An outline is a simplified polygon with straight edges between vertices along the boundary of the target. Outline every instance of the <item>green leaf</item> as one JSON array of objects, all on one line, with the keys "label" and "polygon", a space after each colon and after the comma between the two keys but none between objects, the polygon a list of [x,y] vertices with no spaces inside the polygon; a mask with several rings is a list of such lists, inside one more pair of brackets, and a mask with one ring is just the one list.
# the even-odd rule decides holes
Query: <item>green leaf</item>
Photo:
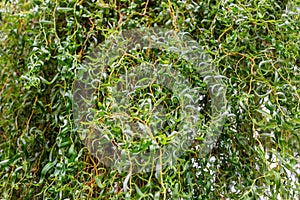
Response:
[{"label": "green leaf", "polygon": [[102,189],[106,187],[105,183],[103,184],[101,183],[101,179],[100,178],[96,176],[95,178],[97,186]]},{"label": "green leaf", "polygon": [[46,164],[43,168],[41,172],[41,175],[39,183],[40,184],[43,182],[48,171],[50,170],[56,165],[57,159],[56,159],[52,162],[50,162]]}]

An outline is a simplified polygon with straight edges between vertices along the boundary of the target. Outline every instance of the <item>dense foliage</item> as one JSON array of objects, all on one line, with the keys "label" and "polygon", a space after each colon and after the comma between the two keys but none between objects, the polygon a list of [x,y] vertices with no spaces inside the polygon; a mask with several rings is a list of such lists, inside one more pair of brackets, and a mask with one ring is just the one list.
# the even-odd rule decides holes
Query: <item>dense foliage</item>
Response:
[{"label": "dense foliage", "polygon": [[[0,194],[3,199],[260,199],[298,199],[300,195],[300,97],[300,34],[299,0],[290,2],[271,0],[258,1],[254,0],[229,1],[191,0],[100,0],[96,1],[72,0],[23,0],[13,1],[7,0],[0,3],[0,114]],[[75,80],[77,70],[83,67],[83,62],[95,46],[117,31],[139,27],[153,27],[158,26],[177,31],[186,32],[204,48],[221,75],[225,77],[227,106],[229,113],[221,134],[215,146],[206,158],[198,157],[197,148],[193,147],[189,152],[178,159],[176,165],[147,173],[138,173],[132,174],[115,170],[106,166],[88,151],[74,127],[72,107],[73,101],[72,87]],[[167,55],[154,51],[144,59],[150,61],[167,61]],[[185,64],[172,54],[172,62],[179,67]],[[129,57],[122,61],[134,65],[136,61]],[[193,75],[194,84],[201,80]]]}]

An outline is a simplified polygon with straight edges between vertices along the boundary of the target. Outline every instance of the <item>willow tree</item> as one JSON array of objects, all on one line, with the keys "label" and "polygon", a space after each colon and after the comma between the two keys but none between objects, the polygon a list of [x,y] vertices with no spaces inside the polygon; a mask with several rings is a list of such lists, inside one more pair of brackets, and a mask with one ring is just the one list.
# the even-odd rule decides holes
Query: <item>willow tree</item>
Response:
[{"label": "willow tree", "polygon": [[[0,36],[0,110],[1,114],[0,127],[0,160],[1,196],[5,199],[187,199],[259,199],[299,199],[300,160],[299,155],[300,102],[299,33],[300,23],[298,1],[285,2],[272,0],[258,1],[252,0],[234,1],[149,0],[113,1],[55,1],[51,0],[11,1],[7,0],[1,3],[0,16],[1,27]],[[85,144],[74,122],[73,97],[73,87],[80,69],[85,69],[85,64],[96,47],[106,41],[111,36],[124,30],[133,30],[142,27],[147,28],[160,27],[178,33],[185,33],[202,48],[204,53],[211,58],[210,62],[218,71],[226,88],[226,117],[220,133],[213,146],[205,157],[199,155],[205,134],[193,138],[193,145],[171,165],[141,173],[130,173],[107,166],[99,156],[93,154]],[[177,52],[169,53],[159,49],[148,51],[137,50],[133,56],[128,55],[113,62],[123,67],[115,71],[112,66],[107,65],[106,72],[116,79],[124,73],[124,69],[141,65],[141,61],[172,65],[182,73],[194,88],[201,88],[204,101],[209,105],[211,101],[210,93],[201,75],[193,70],[192,65]],[[178,103],[172,101],[172,91],[161,89],[159,93],[152,93],[147,87],[136,92],[134,105],[139,107],[139,102],[148,95],[150,100],[154,102],[165,96],[164,107],[172,118],[172,111],[178,107]],[[110,106],[104,103],[108,96],[107,90],[96,93],[95,105],[91,107],[99,114]],[[203,121],[203,127],[210,123],[213,117],[209,106],[204,107],[198,115]],[[124,130],[119,128],[112,135],[112,140],[121,141]],[[168,121],[162,125],[166,131],[176,129],[176,123],[180,124],[184,119],[173,124]],[[158,143],[163,141],[172,142],[172,137],[165,133],[165,138],[159,137]],[[138,149],[144,149],[140,140],[131,145]],[[142,114],[135,116],[138,120],[142,119]],[[106,81],[107,87],[114,82]]]}]

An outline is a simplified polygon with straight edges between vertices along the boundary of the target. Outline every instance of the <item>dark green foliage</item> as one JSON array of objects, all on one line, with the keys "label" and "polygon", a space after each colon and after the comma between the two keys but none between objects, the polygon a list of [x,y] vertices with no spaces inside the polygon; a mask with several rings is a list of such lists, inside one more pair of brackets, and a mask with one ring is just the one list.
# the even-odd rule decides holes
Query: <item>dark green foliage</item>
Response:
[{"label": "dark green foliage", "polygon": [[[0,136],[0,193],[2,199],[260,199],[299,199],[300,159],[300,65],[300,25],[299,0],[291,2],[270,0],[261,1],[253,0],[229,1],[155,0],[142,1],[138,0],[59,1],[51,0],[11,1],[7,0],[0,3]],[[228,115],[221,136],[207,158],[198,158],[197,147],[200,139],[196,139],[191,151],[181,157],[176,165],[151,173],[141,173],[130,175],[107,168],[95,157],[91,155],[83,144],[73,124],[72,103],[72,88],[78,69],[95,46],[117,31],[143,26],[152,27],[157,26],[190,33],[191,37],[198,42],[213,59],[213,63],[226,78]],[[191,82],[194,86],[205,87],[200,77],[188,68],[186,63],[175,56],[153,50],[144,60],[152,61],[161,57],[163,61],[169,56],[175,64]],[[176,108],[177,104],[166,97],[165,103],[170,109]],[[130,65],[137,65],[139,61],[128,58]],[[209,121],[209,112],[204,109],[203,114]],[[209,104],[209,96],[204,100]],[[101,98],[105,98],[105,90]],[[150,93],[145,90],[140,93]],[[162,92],[168,95],[168,91]]]}]

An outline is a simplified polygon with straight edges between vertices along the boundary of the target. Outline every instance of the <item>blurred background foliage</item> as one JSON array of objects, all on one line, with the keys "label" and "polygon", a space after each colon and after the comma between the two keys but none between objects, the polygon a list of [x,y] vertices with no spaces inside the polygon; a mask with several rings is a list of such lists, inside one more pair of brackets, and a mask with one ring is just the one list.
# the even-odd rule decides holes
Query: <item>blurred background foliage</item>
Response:
[{"label": "blurred background foliage", "polygon": [[[7,0],[0,3],[0,114],[0,194],[2,199],[299,199],[300,157],[299,153],[300,147],[300,75],[300,24],[299,1],[255,0],[224,0],[220,1],[206,0],[90,0],[19,0],[13,1]],[[193,149],[178,161],[176,166],[167,168],[160,172],[162,179],[155,173],[134,174],[128,177],[128,173],[121,173],[105,167],[95,157],[91,156],[75,131],[72,119],[72,86],[78,68],[94,46],[102,42],[111,34],[119,30],[145,26],[152,27],[156,25],[175,30],[190,33],[192,38],[198,42],[213,59],[213,63],[226,78],[228,107],[230,115],[227,119],[222,133],[215,147],[206,159],[197,158],[197,149]]]}]

